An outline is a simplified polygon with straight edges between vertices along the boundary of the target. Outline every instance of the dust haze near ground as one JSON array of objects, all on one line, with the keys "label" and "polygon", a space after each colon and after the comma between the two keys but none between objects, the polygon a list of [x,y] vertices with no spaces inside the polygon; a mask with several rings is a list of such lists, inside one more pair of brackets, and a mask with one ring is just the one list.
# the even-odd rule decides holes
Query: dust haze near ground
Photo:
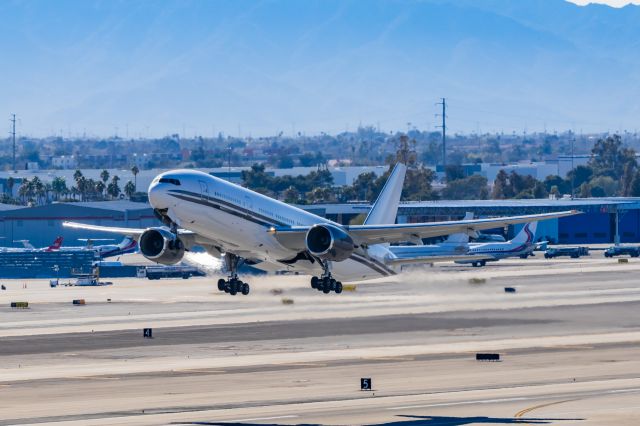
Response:
[{"label": "dust haze near ground", "polygon": [[[250,296],[232,296],[216,291],[216,275],[186,280],[113,279],[113,286],[49,288],[47,280],[6,280],[0,301],[0,424],[115,425],[202,424],[423,424],[427,425],[534,424],[585,426],[609,424],[636,426],[640,413],[637,401],[640,394],[640,288],[637,284],[640,260],[631,258],[626,265],[594,255],[584,259],[510,259],[479,268],[448,263],[394,277],[357,284],[354,291],[327,295],[311,289],[306,276],[242,276],[253,287]],[[475,352],[500,352],[501,363],[477,363]],[[359,391],[360,377],[372,377],[375,391],[370,393]],[[30,301],[29,310],[9,309],[9,301]],[[142,339],[143,327],[153,327],[154,339]],[[86,306],[72,306],[71,299],[85,298]],[[515,286],[517,293],[505,294],[504,286]],[[292,299],[294,304],[282,304],[282,298]]]}]

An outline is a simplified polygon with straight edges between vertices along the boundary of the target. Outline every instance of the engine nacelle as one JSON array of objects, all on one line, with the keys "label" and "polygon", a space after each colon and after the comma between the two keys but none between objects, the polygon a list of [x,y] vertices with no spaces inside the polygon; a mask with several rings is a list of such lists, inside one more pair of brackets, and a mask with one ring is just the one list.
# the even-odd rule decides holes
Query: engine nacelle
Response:
[{"label": "engine nacelle", "polygon": [[148,259],[166,265],[174,264],[180,261],[184,257],[185,249],[183,242],[174,234],[168,230],[163,228],[149,228],[142,233],[139,239],[139,244],[140,252]]},{"label": "engine nacelle", "polygon": [[334,225],[328,224],[318,224],[311,227],[306,235],[305,241],[308,252],[314,256],[324,260],[337,261],[343,261],[350,257],[356,248],[353,240],[349,234],[344,230]]}]

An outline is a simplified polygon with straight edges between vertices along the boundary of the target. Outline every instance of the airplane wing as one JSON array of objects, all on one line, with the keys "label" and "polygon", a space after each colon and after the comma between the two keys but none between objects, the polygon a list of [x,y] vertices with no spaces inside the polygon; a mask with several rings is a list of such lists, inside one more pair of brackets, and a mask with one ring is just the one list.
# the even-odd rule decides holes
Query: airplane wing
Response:
[{"label": "airplane wing", "polygon": [[[132,237],[136,242],[147,228],[136,228],[114,227],[86,224],[66,221],[62,223],[64,227],[101,232],[117,234]],[[183,229],[178,229],[178,234],[185,245],[187,249],[191,249],[194,245],[203,245],[209,253],[215,255],[217,246],[223,246],[218,242],[214,241],[201,236],[191,231]],[[217,257],[219,257],[219,250]]]},{"label": "airplane wing", "polygon": [[136,238],[140,236],[146,229],[136,228],[112,227],[79,223],[66,221],[62,223],[64,227],[72,228],[76,229],[89,230],[98,232],[113,233],[126,236],[132,236]]},{"label": "airplane wing", "polygon": [[[403,242],[418,238],[424,238],[442,236],[458,233],[471,232],[504,227],[508,225],[565,217],[582,213],[576,210],[558,212],[518,216],[439,222],[378,225],[352,225],[343,227],[352,237],[357,244],[366,246],[375,244]],[[305,225],[281,228],[271,228],[270,231],[283,246],[293,250],[304,250],[306,233],[310,227]]]}]

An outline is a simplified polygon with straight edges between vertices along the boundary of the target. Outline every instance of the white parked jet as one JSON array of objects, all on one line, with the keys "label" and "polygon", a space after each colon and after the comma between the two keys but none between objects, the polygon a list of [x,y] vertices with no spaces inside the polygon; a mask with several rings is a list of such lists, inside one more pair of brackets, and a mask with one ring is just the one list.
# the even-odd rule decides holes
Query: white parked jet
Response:
[{"label": "white parked jet", "polygon": [[537,222],[532,222],[526,224],[522,229],[512,240],[505,242],[475,243],[470,245],[468,254],[479,257],[485,257],[470,261],[463,261],[457,260],[456,263],[470,263],[476,267],[484,266],[487,261],[495,261],[510,257],[526,257],[532,253],[538,245],[535,241],[535,237],[537,226]]},{"label": "white parked jet", "polygon": [[342,291],[342,281],[353,281],[395,275],[406,263],[431,263],[435,257],[408,259],[400,259],[389,250],[389,243],[393,243],[501,227],[508,225],[573,215],[579,212],[571,211],[511,217],[426,223],[394,224],[406,171],[406,165],[397,164],[365,220],[363,225],[342,225],[229,182],[195,170],[178,170],[162,173],[153,180],[148,191],[149,201],[158,217],[166,226],[145,229],[115,228],[66,222],[65,226],[134,236],[138,240],[140,252],[148,259],[164,264],[174,264],[181,260],[185,251],[199,245],[216,257],[223,257],[230,275],[227,280],[218,280],[218,289],[233,294],[239,293],[249,294],[249,285],[238,280],[237,269],[241,262],[266,271],[288,269],[295,272],[312,275],[311,286],[326,293]]}]

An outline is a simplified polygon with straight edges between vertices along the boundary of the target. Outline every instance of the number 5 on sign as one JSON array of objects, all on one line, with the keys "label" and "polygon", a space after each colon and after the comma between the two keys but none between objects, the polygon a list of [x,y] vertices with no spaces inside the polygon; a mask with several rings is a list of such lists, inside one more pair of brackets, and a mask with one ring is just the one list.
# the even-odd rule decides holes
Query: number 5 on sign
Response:
[{"label": "number 5 on sign", "polygon": [[371,391],[372,389],[372,382],[371,378],[361,378],[361,390],[364,391]]}]

